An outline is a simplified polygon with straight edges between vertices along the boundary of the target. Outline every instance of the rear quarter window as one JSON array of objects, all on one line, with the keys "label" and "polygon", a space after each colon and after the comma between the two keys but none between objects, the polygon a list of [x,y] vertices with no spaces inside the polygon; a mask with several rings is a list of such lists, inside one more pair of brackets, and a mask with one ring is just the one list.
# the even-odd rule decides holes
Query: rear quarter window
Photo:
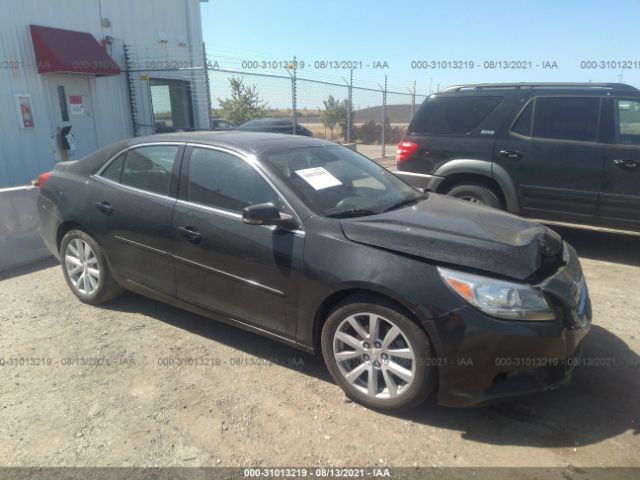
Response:
[{"label": "rear quarter window", "polygon": [[480,124],[502,102],[502,97],[494,96],[463,96],[459,97],[436,97],[427,99],[419,109],[409,127],[408,133],[455,135],[460,135],[468,133],[477,128]]}]

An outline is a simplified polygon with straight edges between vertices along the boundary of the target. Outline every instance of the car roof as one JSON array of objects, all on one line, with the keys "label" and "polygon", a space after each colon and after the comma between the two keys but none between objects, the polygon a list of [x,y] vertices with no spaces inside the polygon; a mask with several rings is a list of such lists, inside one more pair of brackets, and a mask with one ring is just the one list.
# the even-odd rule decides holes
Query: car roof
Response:
[{"label": "car roof", "polygon": [[249,154],[258,154],[276,148],[291,148],[311,146],[325,146],[336,145],[335,143],[304,136],[285,134],[233,130],[229,131],[208,131],[184,132],[161,134],[143,137],[137,137],[129,140],[130,146],[148,143],[165,142],[177,142],[196,143],[206,145],[222,147]]},{"label": "car roof", "polygon": [[550,94],[587,94],[591,95],[614,94],[621,94],[635,96],[640,96],[640,91],[633,86],[621,83],[550,83],[523,82],[519,83],[488,83],[456,85],[448,87],[435,95],[446,94],[466,94],[473,95],[481,93],[485,94],[498,93],[502,95],[506,95],[539,94],[543,93]]}]

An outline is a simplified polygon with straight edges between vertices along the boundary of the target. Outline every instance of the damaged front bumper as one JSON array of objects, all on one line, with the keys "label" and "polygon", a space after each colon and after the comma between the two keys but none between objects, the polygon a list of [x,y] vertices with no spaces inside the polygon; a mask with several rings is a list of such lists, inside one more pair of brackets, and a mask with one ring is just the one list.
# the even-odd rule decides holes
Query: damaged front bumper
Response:
[{"label": "damaged front bumper", "polygon": [[442,349],[435,361],[439,374],[438,403],[448,406],[465,407],[477,405],[498,399],[558,388],[569,383],[574,366],[579,363],[580,345],[591,326],[591,307],[587,288],[575,250],[565,242],[563,253],[563,264],[555,273],[538,284],[552,302],[556,311],[556,319],[552,321],[514,321],[497,319],[486,315],[469,305],[440,316],[435,322]]}]

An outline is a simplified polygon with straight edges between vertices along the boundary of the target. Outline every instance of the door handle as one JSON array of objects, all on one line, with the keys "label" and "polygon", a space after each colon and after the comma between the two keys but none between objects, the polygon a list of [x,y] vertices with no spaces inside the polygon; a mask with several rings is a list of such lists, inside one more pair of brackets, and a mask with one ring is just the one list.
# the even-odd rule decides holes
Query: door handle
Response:
[{"label": "door handle", "polygon": [[184,227],[177,227],[177,228],[181,235],[191,241],[199,241],[201,238],[201,234],[196,230],[192,227],[188,226]]},{"label": "door handle", "polygon": [[113,212],[113,208],[108,201],[104,201],[102,202],[96,202],[95,205],[97,209],[104,213],[110,216]]},{"label": "door handle", "polygon": [[522,153],[518,151],[514,150],[500,150],[499,155],[510,159],[518,159],[522,157]]},{"label": "door handle", "polygon": [[635,170],[638,166],[638,162],[632,160],[620,159],[615,159],[614,161],[613,159],[613,164],[618,167],[627,170]]}]

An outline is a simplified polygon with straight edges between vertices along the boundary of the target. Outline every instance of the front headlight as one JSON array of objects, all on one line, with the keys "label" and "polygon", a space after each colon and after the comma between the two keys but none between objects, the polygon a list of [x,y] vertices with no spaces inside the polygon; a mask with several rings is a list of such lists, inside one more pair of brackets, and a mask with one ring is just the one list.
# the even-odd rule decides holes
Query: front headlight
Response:
[{"label": "front headlight", "polygon": [[515,283],[438,267],[439,274],[446,284],[456,293],[475,307],[489,315],[500,318],[518,320],[534,320],[538,321],[555,319],[555,315],[553,310],[542,293],[524,284]]}]

